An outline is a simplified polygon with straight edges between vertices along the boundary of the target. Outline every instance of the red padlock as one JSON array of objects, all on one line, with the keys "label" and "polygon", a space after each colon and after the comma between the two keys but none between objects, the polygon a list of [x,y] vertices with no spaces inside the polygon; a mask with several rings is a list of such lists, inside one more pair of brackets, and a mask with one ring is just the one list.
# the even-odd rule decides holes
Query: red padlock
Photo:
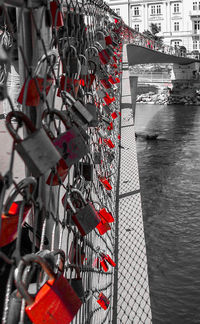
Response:
[{"label": "red padlock", "polygon": [[112,189],[112,187],[108,180],[104,177],[102,176],[97,177],[99,178],[99,180],[103,185],[107,191],[113,190]]},{"label": "red padlock", "polygon": [[110,223],[114,222],[114,218],[110,212],[106,212],[108,211],[104,208],[103,208],[99,210],[99,214],[101,218],[102,222],[104,220],[105,222],[109,222]]},{"label": "red padlock", "polygon": [[101,294],[100,292],[97,299],[97,303],[105,310],[107,310],[107,309],[109,306],[110,302],[108,298],[101,292]]},{"label": "red padlock", "polygon": [[110,148],[114,148],[115,146],[115,144],[110,140],[112,139],[107,138],[109,139],[104,139],[104,143],[110,147]]},{"label": "red padlock", "polygon": [[[25,310],[27,315],[34,324],[39,324],[44,323],[53,324],[62,323],[69,324],[73,319],[82,305],[81,301],[67,280],[62,273],[56,274],[53,271],[46,260],[38,256],[39,255],[30,254],[23,257],[18,266],[18,270],[15,274],[15,283],[20,293],[26,302],[26,306]],[[23,283],[22,282],[22,274],[25,266],[33,264],[31,263],[38,263],[49,277],[49,279],[40,289],[34,298],[30,296]]]},{"label": "red padlock", "polygon": [[64,26],[63,18],[62,14],[61,7],[59,0],[54,0],[50,2],[50,7],[52,18],[52,23],[53,27],[60,27]]},{"label": "red padlock", "polygon": [[[33,74],[33,76],[30,80],[29,78],[25,81],[18,98],[18,102],[21,104],[25,103],[25,105],[30,106],[37,106],[40,104],[41,96],[44,92],[45,91],[46,96],[47,96],[52,85],[54,80],[52,76],[52,69],[55,64],[56,64],[57,60],[57,52],[53,50],[47,52],[47,55],[43,55],[40,59]],[[51,68],[51,70],[47,63],[47,59],[50,59],[52,63]],[[26,96],[26,98],[23,97]]]},{"label": "red padlock", "polygon": [[0,242],[0,247],[7,245],[14,241],[17,237],[18,222],[20,222],[22,226],[32,206],[30,202],[32,196],[27,192],[26,196],[27,198],[25,202],[21,201],[14,201],[17,196],[19,192],[24,192],[25,189],[34,191],[37,184],[36,180],[32,176],[22,180],[17,186],[18,190],[15,188],[9,195],[4,206],[4,213],[2,213],[1,218]]},{"label": "red padlock", "polygon": [[102,220],[101,221],[96,227],[99,232],[100,236],[101,235],[105,234],[108,230],[111,230],[111,228],[108,222],[106,222]]},{"label": "red padlock", "polygon": [[117,118],[118,116],[116,112],[113,112],[111,115],[111,116],[113,119],[113,120]]}]

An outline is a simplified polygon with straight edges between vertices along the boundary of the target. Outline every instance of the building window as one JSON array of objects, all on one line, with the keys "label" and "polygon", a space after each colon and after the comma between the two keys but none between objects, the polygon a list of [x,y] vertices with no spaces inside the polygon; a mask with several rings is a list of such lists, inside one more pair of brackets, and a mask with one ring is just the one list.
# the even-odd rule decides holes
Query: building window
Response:
[{"label": "building window", "polygon": [[157,6],[153,5],[151,7],[151,15],[155,15],[156,13],[156,7]]},{"label": "building window", "polygon": [[197,2],[193,2],[193,10],[197,10]]},{"label": "building window", "polygon": [[197,40],[193,41],[193,50],[197,50],[198,46],[198,42],[196,41]]},{"label": "building window", "polygon": [[133,15],[135,16],[139,16],[140,12],[139,11],[139,7],[138,6],[134,6],[133,9]]},{"label": "building window", "polygon": [[194,21],[193,25],[194,23],[194,32],[196,32],[200,30],[200,20],[195,20],[197,21]]},{"label": "building window", "polygon": [[155,14],[160,15],[161,13],[161,5],[151,5],[150,9],[151,7],[151,15],[157,15]]},{"label": "building window", "polygon": [[180,8],[179,3],[174,3],[174,13],[179,13],[180,12]]},{"label": "building window", "polygon": [[157,11],[157,14],[161,14],[161,5],[157,5],[156,7]]},{"label": "building window", "polygon": [[174,47],[180,46],[180,41],[174,41],[173,46],[174,44]]},{"label": "building window", "polygon": [[174,31],[179,31],[179,22],[174,22]]},{"label": "building window", "polygon": [[134,30],[137,32],[139,32],[139,24],[135,24],[134,26]]}]

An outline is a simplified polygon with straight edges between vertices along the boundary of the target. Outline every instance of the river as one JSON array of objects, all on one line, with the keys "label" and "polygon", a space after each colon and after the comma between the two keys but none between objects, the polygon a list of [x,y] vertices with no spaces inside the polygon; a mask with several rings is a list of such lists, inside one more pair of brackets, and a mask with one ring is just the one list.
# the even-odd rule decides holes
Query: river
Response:
[{"label": "river", "polygon": [[136,132],[159,133],[158,140],[145,140],[141,138],[137,138],[137,146],[142,202],[144,223],[147,251],[150,291],[153,320],[153,324],[200,324],[200,106],[165,106],[137,104],[136,113]]}]

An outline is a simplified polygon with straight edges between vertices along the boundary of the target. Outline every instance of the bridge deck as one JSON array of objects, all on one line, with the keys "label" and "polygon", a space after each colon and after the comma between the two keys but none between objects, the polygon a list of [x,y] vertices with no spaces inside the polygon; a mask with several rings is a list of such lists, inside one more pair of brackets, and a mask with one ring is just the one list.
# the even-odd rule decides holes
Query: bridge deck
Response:
[{"label": "bridge deck", "polygon": [[195,59],[176,56],[175,55],[167,54],[147,48],[138,45],[132,44],[128,44],[127,47],[127,53],[129,65],[141,64],[158,63],[175,63],[184,65],[189,64],[196,62],[200,62],[200,60]]}]

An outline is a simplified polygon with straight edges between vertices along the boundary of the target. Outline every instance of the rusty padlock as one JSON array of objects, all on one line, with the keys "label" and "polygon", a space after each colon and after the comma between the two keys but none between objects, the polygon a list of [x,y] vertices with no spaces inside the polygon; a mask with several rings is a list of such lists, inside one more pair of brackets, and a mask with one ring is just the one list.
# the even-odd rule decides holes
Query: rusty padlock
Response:
[{"label": "rusty padlock", "polygon": [[[21,90],[18,99],[19,104],[24,104],[28,106],[37,106],[40,104],[41,96],[45,91],[45,95],[47,96],[51,87],[53,84],[54,78],[53,80],[52,72],[53,68],[57,61],[58,56],[57,51],[53,50],[47,52],[47,55],[43,55],[40,59],[31,78],[26,79]],[[51,63],[51,65],[48,64],[49,60]]]},{"label": "rusty padlock", "polygon": [[76,225],[81,235],[84,236],[91,232],[100,222],[101,220],[95,208],[91,202],[87,202],[84,198],[82,193],[78,190],[77,189],[73,189],[70,191],[75,192],[79,195],[79,199],[81,203],[81,207],[78,209],[75,208],[70,198],[70,196],[67,200],[68,203],[73,213],[72,218],[73,221]]},{"label": "rusty padlock", "polygon": [[[70,277],[67,278],[71,286],[74,290],[79,298],[82,300],[83,300],[84,296],[84,290],[81,276],[80,275],[80,268],[76,265],[77,266],[69,264],[67,267],[68,268],[71,270],[71,274]],[[76,277],[74,278],[72,278],[73,269],[74,271],[75,269]]]},{"label": "rusty padlock", "polygon": [[[26,217],[32,206],[31,201],[37,184],[36,180],[32,177],[27,177],[18,183],[17,187],[12,190],[6,200],[4,207],[4,211],[1,216],[0,242],[0,247],[2,247],[9,244],[16,239],[17,235],[18,224],[19,220],[22,226],[24,222]],[[14,201],[19,193],[24,193],[26,198],[23,205],[23,201]],[[33,191],[30,194],[28,191],[29,190]],[[19,217],[22,216],[22,219]],[[27,193],[25,190],[27,189]]]},{"label": "rusty padlock", "polygon": [[[50,114],[58,117],[65,127],[66,131],[62,133],[55,138],[52,138],[53,142],[53,143],[61,155],[61,158],[65,161],[67,168],[69,168],[75,163],[76,163],[87,154],[88,154],[89,150],[88,146],[86,145],[85,141],[80,133],[78,128],[74,125],[70,126],[67,121],[64,114],[57,110],[51,110]],[[41,118],[45,119],[49,114],[49,111],[46,109],[43,113],[43,117]]]},{"label": "rusty padlock", "polygon": [[[18,266],[18,270],[15,274],[15,283],[17,288],[22,296],[25,300],[27,305],[25,309],[26,313],[30,319],[34,324],[48,323],[49,324],[64,323],[69,324],[73,319],[82,305],[81,301],[73,289],[70,285],[67,279],[61,274],[55,274],[47,262],[42,258],[34,254],[30,254],[23,257]],[[38,263],[47,274],[49,276],[49,280],[42,286],[35,297],[34,299],[25,288],[22,282],[22,272],[25,266],[33,263]]]},{"label": "rusty padlock", "polygon": [[[38,177],[42,175],[50,169],[55,166],[58,161],[62,158],[59,152],[52,143],[48,136],[43,128],[37,129],[35,127],[32,123],[30,119],[23,113],[19,111],[12,111],[7,114],[6,120],[6,126],[9,132],[14,139],[15,144],[15,148],[34,177]],[[17,121],[20,121],[24,123],[27,129],[30,133],[26,138],[22,140],[14,128],[11,122],[13,117],[17,118]]]},{"label": "rusty padlock", "polygon": [[87,128],[89,124],[93,119],[93,115],[91,114],[87,108],[87,106],[84,106],[84,104],[74,98],[68,92],[62,91],[62,93],[68,105],[68,110],[74,122],[75,122],[79,125],[84,128]]}]

